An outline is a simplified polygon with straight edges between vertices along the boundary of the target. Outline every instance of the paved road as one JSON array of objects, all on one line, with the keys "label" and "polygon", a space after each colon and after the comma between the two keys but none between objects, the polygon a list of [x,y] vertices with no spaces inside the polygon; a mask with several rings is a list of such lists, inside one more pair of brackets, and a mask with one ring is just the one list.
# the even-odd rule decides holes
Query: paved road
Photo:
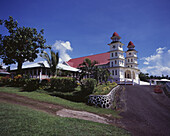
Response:
[{"label": "paved road", "polygon": [[153,91],[154,86],[141,86],[138,85],[134,86],[125,86],[126,110],[120,114],[123,118],[122,117],[121,121],[127,130],[128,130],[135,136],[170,136],[170,98],[169,98],[163,94],[155,94]]}]

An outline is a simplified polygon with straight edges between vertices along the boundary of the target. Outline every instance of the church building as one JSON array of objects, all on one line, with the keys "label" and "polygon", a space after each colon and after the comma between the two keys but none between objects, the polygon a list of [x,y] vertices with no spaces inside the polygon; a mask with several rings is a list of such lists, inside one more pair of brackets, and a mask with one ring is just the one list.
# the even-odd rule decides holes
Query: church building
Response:
[{"label": "church building", "polygon": [[80,64],[85,60],[83,59],[88,58],[92,61],[95,60],[98,62],[98,67],[102,68],[107,69],[110,71],[112,78],[113,76],[113,81],[120,83],[121,82],[128,82],[130,81],[137,84],[140,82],[139,77],[140,70],[138,69],[137,56],[137,52],[135,49],[135,45],[130,41],[127,47],[129,49],[124,53],[126,53],[126,57],[124,57],[123,45],[125,45],[120,41],[121,37],[115,32],[114,32],[111,38],[112,42],[108,44],[110,47],[110,51],[107,51],[109,52],[93,55],[77,58],[71,59],[66,63],[72,67],[78,68],[79,64]]}]

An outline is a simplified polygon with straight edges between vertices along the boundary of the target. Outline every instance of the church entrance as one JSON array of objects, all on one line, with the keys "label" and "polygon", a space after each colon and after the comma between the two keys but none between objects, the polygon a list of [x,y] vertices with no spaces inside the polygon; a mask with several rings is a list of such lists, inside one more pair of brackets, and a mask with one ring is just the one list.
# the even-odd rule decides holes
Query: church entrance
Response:
[{"label": "church entrance", "polygon": [[131,71],[130,70],[126,70],[125,73],[125,78],[131,79]]}]

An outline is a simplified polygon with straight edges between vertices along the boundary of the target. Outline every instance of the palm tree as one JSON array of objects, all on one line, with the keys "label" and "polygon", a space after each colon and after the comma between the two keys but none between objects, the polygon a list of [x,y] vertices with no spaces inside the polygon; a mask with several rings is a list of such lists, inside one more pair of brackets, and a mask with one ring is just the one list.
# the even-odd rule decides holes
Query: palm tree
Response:
[{"label": "palm tree", "polygon": [[81,69],[84,74],[88,75],[88,79],[92,73],[93,74],[95,69],[95,65],[99,63],[98,62],[94,60],[93,63],[89,58],[85,58],[83,62],[84,63],[79,64],[79,68]]},{"label": "palm tree", "polygon": [[[51,56],[48,55],[47,52],[44,51],[42,55],[41,53],[40,56],[46,60],[50,67],[50,68],[52,75],[53,76],[57,76],[57,68],[56,68],[59,62],[59,54],[57,51],[55,54],[55,52],[51,50],[51,49],[50,47],[50,52]],[[44,66],[44,64],[40,63],[38,63],[42,66]]]},{"label": "palm tree", "polygon": [[110,77],[111,79],[110,73],[108,69],[104,69],[96,67],[93,75],[95,76],[93,77],[97,80],[97,84],[99,82],[103,82],[104,80],[105,84],[107,82]]}]

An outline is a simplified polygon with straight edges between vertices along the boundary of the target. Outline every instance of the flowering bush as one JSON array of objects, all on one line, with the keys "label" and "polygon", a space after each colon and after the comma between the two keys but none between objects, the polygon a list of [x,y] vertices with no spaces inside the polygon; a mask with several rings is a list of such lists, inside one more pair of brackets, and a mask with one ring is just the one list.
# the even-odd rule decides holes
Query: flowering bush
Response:
[{"label": "flowering bush", "polygon": [[10,85],[16,87],[23,87],[25,83],[25,78],[22,77],[22,75],[17,75],[15,76],[14,77],[12,81],[11,79]]},{"label": "flowering bush", "polygon": [[10,77],[0,77],[0,84],[3,85],[8,85],[10,83],[11,79]]}]

